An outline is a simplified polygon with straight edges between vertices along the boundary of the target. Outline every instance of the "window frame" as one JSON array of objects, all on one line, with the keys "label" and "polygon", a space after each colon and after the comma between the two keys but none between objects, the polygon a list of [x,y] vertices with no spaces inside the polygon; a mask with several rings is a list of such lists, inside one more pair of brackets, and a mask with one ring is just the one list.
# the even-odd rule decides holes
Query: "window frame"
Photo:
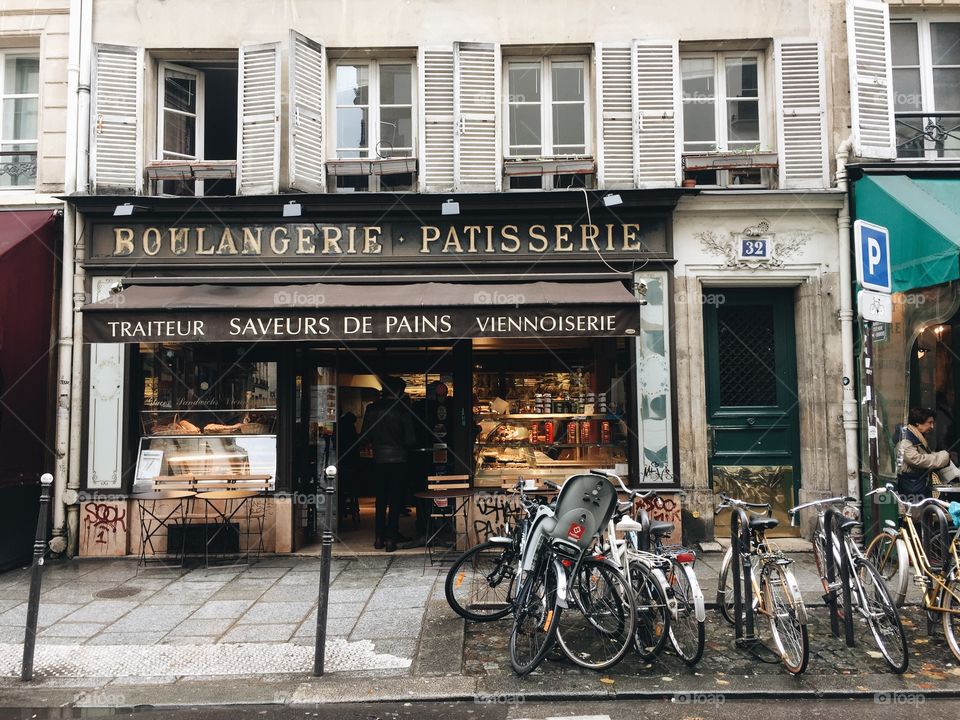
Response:
[{"label": "window frame", "polygon": [[[946,23],[960,24],[960,12],[923,12],[915,14],[891,14],[889,22],[890,27],[891,79],[896,69],[915,69],[919,71],[921,101],[919,110],[905,110],[898,113],[894,104],[894,120],[896,125],[898,114],[910,112],[919,112],[932,115],[943,113],[955,114],[960,122],[960,109],[952,112],[937,109],[934,89],[931,24]],[[918,65],[893,65],[893,48],[892,27],[896,25],[915,24],[917,29]],[[922,157],[900,156],[898,151],[898,159],[913,160],[926,160],[956,162],[960,156],[960,149],[954,149],[954,155],[938,156],[935,142],[924,136],[924,152]],[[897,87],[892,82],[891,90],[896,98]],[[960,65],[943,65],[938,67],[960,68]]]},{"label": "window frame", "polygon": [[[9,48],[0,50],[0,150],[6,145],[33,145],[36,166],[32,183],[21,185],[10,185],[0,184],[0,192],[31,191],[36,189],[39,172],[39,146],[42,107],[40,102],[41,94],[42,78],[40,69],[42,65],[39,51],[35,48]],[[7,100],[26,99],[37,98],[37,128],[36,137],[31,140],[25,140],[7,139],[4,133],[3,120],[3,106]],[[38,62],[38,80],[36,93],[6,93],[5,82],[5,69],[7,59],[13,57],[35,58]],[[3,156],[0,156],[0,165],[4,164]]]},{"label": "window frame", "polygon": [[[347,56],[330,63],[328,70],[328,140],[329,158],[326,170],[328,191],[335,193],[349,193],[355,190],[337,187],[337,173],[330,172],[330,162],[336,163],[341,162],[376,163],[382,160],[417,160],[418,140],[418,116],[420,97],[418,85],[418,69],[415,56],[352,58]],[[381,69],[385,65],[407,65],[410,69],[411,144],[409,154],[384,157],[379,156],[376,149],[382,140],[381,129],[381,110],[380,91]],[[368,69],[368,100],[366,105],[368,118],[367,141],[367,157],[351,158],[339,158],[340,149],[338,142],[338,110],[342,107],[337,101],[337,71],[340,66],[355,66],[366,65]],[[418,171],[414,171],[409,191],[382,187],[379,172],[365,173],[368,180],[367,189],[357,192],[417,192]],[[406,107],[406,104],[392,103],[385,106],[389,108]]]},{"label": "window frame", "polygon": [[[205,112],[205,72],[199,69],[161,60],[157,67],[157,106],[156,151],[156,160],[182,160],[186,162],[199,162],[204,160]],[[166,74],[169,71],[195,76],[196,86],[196,111],[194,115],[196,122],[195,131],[196,157],[183,156],[170,158],[165,157],[164,141],[165,115],[168,110],[165,105],[165,88]],[[197,179],[183,182],[194,182],[194,197],[204,197],[204,180]],[[159,180],[157,189],[162,191],[164,180]],[[170,112],[180,115],[190,114],[171,109]]]},{"label": "window frame", "polygon": [[[503,58],[501,71],[502,75],[503,98],[502,115],[505,127],[501,135],[502,152],[505,161],[520,160],[564,158],[594,158],[593,121],[591,102],[594,93],[591,57],[585,54],[560,54],[535,55],[511,54]],[[511,155],[510,112],[512,94],[509,79],[510,66],[514,63],[540,64],[540,91],[541,153],[531,154]],[[583,118],[584,122],[584,153],[557,153],[554,146],[553,107],[555,102],[573,105],[573,101],[555,101],[553,95],[552,68],[554,63],[578,62],[582,64],[584,76]],[[554,174],[543,174],[540,188],[509,188],[509,179],[504,189],[511,192],[554,190]],[[564,189],[580,190],[578,186]]]},{"label": "window frame", "polygon": [[[681,51],[679,65],[681,132],[681,156],[703,152],[736,152],[729,145],[727,121],[727,108],[731,98],[727,95],[726,60],[730,58],[752,58],[756,60],[757,68],[758,145],[758,151],[772,151],[770,140],[773,126],[768,104],[766,53],[762,50],[725,50],[721,51]],[[686,103],[683,93],[683,59],[710,58],[714,63],[714,138],[713,149],[687,149],[686,129],[683,123],[683,107]],[[718,183],[701,187],[749,189],[770,187],[769,170],[761,169],[761,182],[748,184],[730,184],[730,170],[716,170]],[[733,98],[734,103],[741,98]]]}]

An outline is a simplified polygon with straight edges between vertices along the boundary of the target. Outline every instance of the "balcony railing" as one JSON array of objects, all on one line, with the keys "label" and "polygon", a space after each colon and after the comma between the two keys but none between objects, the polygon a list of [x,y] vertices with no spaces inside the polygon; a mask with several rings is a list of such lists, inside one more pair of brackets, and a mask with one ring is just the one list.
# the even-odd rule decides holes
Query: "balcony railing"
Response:
[{"label": "balcony railing", "polygon": [[31,187],[35,185],[37,170],[37,152],[21,150],[0,150],[0,187]]},{"label": "balcony railing", "polygon": [[896,112],[897,158],[936,159],[960,159],[960,112],[947,113],[913,112]]}]

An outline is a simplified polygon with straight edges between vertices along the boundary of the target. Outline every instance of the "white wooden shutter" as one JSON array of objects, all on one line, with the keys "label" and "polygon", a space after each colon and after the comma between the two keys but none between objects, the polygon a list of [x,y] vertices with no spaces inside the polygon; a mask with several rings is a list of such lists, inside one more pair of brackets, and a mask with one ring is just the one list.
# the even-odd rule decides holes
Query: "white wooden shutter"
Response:
[{"label": "white wooden shutter", "polygon": [[324,147],[324,122],[326,61],[324,48],[318,43],[295,31],[290,30],[288,123],[289,127],[289,184],[291,188],[309,192],[323,192],[325,188]]},{"label": "white wooden shutter", "polygon": [[501,158],[497,118],[499,113],[500,61],[498,44],[457,42],[454,60],[455,132],[454,155],[455,187],[458,191],[493,191],[501,189]]},{"label": "white wooden shutter", "polygon": [[115,191],[138,193],[142,191],[142,126],[141,115],[143,103],[143,49],[129,46],[96,45],[94,54],[93,121],[91,144],[91,175],[96,192]]},{"label": "white wooden shutter", "polygon": [[418,54],[419,87],[422,97],[420,108],[419,155],[419,187],[421,192],[446,191],[454,188],[454,53],[452,47],[427,48],[421,47]]},{"label": "white wooden shutter", "polygon": [[896,141],[893,102],[889,17],[888,6],[884,0],[847,0],[846,8],[852,123],[855,153],[862,158],[891,159],[896,158]]},{"label": "white wooden shutter", "polygon": [[240,49],[238,108],[237,194],[277,194],[279,187],[280,108],[280,43],[242,45]]},{"label": "white wooden shutter", "polygon": [[599,124],[597,158],[599,187],[604,189],[633,188],[635,183],[635,156],[636,134],[635,109],[635,58],[630,45],[618,45],[597,43],[595,47],[597,110]]},{"label": "white wooden shutter", "polygon": [[637,146],[635,151],[636,183],[638,187],[674,187],[680,184],[680,145],[678,135],[678,117],[680,106],[679,53],[678,40],[639,40],[633,42],[636,70]]},{"label": "white wooden shutter", "polygon": [[827,139],[826,134],[824,69],[821,47],[816,39],[775,40],[775,57],[777,94],[776,98],[780,188],[821,188],[828,185]]}]

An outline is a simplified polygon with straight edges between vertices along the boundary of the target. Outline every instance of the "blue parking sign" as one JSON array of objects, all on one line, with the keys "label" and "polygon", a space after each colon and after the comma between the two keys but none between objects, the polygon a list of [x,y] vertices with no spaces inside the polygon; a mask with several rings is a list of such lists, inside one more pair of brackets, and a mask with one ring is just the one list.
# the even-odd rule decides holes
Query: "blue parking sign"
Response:
[{"label": "blue parking sign", "polygon": [[857,279],[862,288],[889,294],[892,290],[892,278],[890,258],[889,233],[887,228],[869,223],[862,220],[856,220],[854,224],[854,236]]}]

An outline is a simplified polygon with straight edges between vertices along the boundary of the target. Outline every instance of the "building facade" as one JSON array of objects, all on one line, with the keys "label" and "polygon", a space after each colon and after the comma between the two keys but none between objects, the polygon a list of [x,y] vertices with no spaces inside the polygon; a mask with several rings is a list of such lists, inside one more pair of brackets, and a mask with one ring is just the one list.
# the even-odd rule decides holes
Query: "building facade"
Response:
[{"label": "building facade", "polygon": [[20,562],[30,555],[35,524],[40,474],[54,470],[53,402],[57,361],[57,328],[62,202],[55,197],[63,193],[67,127],[67,60],[70,31],[67,2],[19,2],[6,3],[0,13],[0,508],[0,568]]},{"label": "building facade", "polygon": [[713,3],[637,4],[613,10],[599,3],[472,6],[458,0],[445,4],[311,3],[274,10],[257,4],[149,2],[124,15],[95,0],[89,34],[79,41],[91,58],[90,112],[77,136],[89,137],[88,185],[70,198],[79,285],[86,297],[73,328],[83,348],[72,468],[65,484],[81,552],[120,555],[140,546],[132,493],[177,477],[253,476],[269,485],[268,501],[256,510],[269,550],[290,551],[307,542],[316,521],[308,502],[321,467],[338,460],[362,493],[372,469],[361,443],[342,447],[344,421],[355,430],[386,373],[404,376],[420,429],[421,474],[464,474],[479,492],[525,477],[559,478],[596,465],[616,470],[632,483],[687,491],[665,511],[692,541],[714,536],[714,497],[720,491],[773,502],[779,516],[799,500],[844,492],[857,481],[856,414],[845,191],[834,184],[835,154],[850,133],[845,25],[849,8],[840,2]]}]

